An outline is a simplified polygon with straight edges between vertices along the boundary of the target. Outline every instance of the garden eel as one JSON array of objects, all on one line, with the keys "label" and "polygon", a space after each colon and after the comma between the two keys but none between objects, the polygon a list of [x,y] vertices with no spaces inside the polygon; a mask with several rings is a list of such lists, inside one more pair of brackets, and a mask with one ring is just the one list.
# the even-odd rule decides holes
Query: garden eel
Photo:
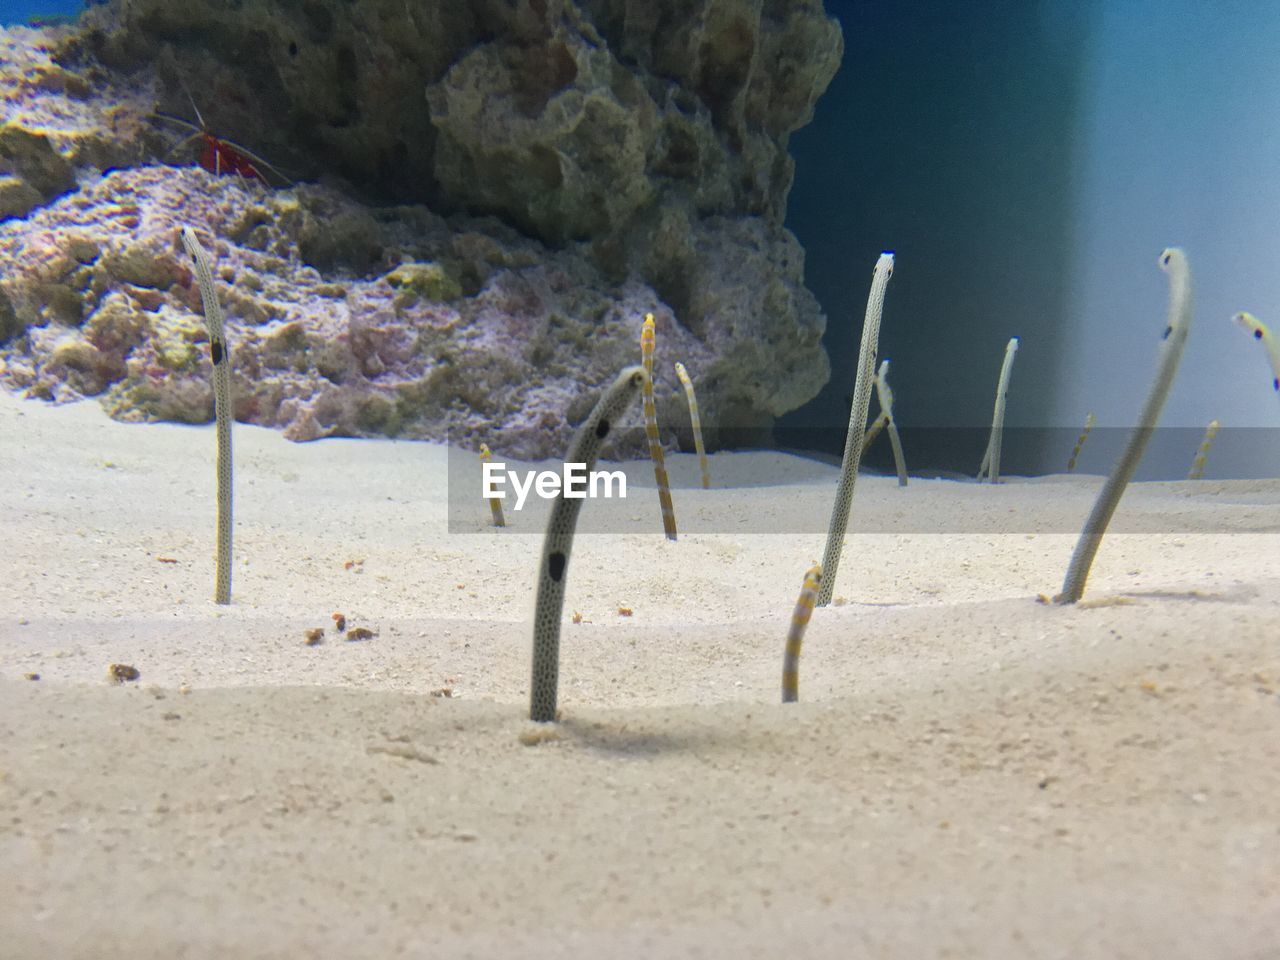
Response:
[{"label": "garden eel", "polygon": [[[892,391],[887,382],[887,377],[890,361],[886,358],[881,364],[875,379],[875,387],[882,414],[877,423],[882,421],[887,427],[895,462],[899,486],[908,486],[908,478],[900,438],[892,411],[894,399]],[[867,447],[864,442],[864,452]]]},{"label": "garden eel", "polygon": [[[557,699],[560,632],[567,570],[577,519],[583,503],[583,498],[565,498],[563,489],[552,505],[540,565],[535,611],[530,716],[533,721],[547,722],[555,720]],[[594,468],[603,443],[618,419],[630,405],[647,380],[647,372],[640,366],[631,366],[622,370],[575,435],[566,458],[567,463],[583,463],[588,474]]]},{"label": "garden eel", "polygon": [[814,565],[805,574],[802,589],[794,609],[786,641],[782,679],[782,701],[785,703],[798,701],[798,677],[799,661],[803,636],[812,615],[822,579],[822,566]]},{"label": "garden eel", "polygon": [[988,445],[976,479],[980,481],[985,473],[990,483],[998,483],[1002,441],[1003,424],[1008,390],[1013,362],[1019,345],[1019,337],[1012,337],[1007,344],[1001,369],[993,414],[993,422]]},{"label": "garden eel", "polygon": [[1197,480],[1202,478],[1207,458],[1220,427],[1220,422],[1215,418],[1207,426],[1187,478],[1189,480]]},{"label": "garden eel", "polygon": [[693,384],[685,367],[682,363],[676,362],[674,366],[677,376],[684,388],[689,409],[696,452],[699,458],[701,474],[701,481],[703,489],[710,489],[710,475],[701,428],[699,412]]},{"label": "garden eel", "polygon": [[1272,386],[1274,390],[1280,393],[1280,343],[1268,327],[1250,313],[1246,312],[1236,313],[1233,319],[1244,328],[1250,331],[1255,339],[1261,341],[1267,349],[1273,374]]},{"label": "garden eel", "polygon": [[876,263],[864,321],[854,396],[843,455],[842,470],[832,511],[822,564],[823,576],[817,602],[819,606],[826,606],[831,599],[846,530],[859,465],[875,367],[875,360],[886,289],[894,267],[893,252],[883,252]]},{"label": "garden eel", "polygon": [[653,387],[654,353],[656,342],[654,314],[646,313],[642,327],[641,339],[642,361],[646,376],[643,388],[643,412],[651,459],[653,463],[665,536],[670,540],[677,540],[677,531],[667,472],[657,424]]},{"label": "garden eel", "polygon": [[1155,379],[1124,450],[1100,492],[1074,550],[1064,581],[1062,592],[1054,597],[1054,602],[1062,604],[1075,603],[1081,598],[1090,569],[1103,535],[1123,493],[1137,466],[1153,433],[1173,382],[1185,344],[1193,314],[1192,281],[1188,262],[1183,250],[1169,247],[1161,253],[1159,264],[1170,278],[1170,295],[1167,324],[1162,340]]},{"label": "garden eel", "polygon": [[1075,469],[1078,457],[1085,442],[1096,421],[1095,414],[1091,412],[1087,414],[1082,431],[1075,444],[1067,465],[1066,472],[1071,474]]},{"label": "garden eel", "polygon": [[185,226],[181,230],[181,243],[193,262],[200,292],[210,343],[218,452],[217,457],[217,545],[215,603],[230,604],[232,533],[232,454],[231,433],[232,413],[230,387],[230,356],[225,337],[223,316],[214,285],[211,264],[208,255],[198,241],[193,230]]},{"label": "garden eel", "polygon": [[866,431],[863,439],[862,454],[865,457],[868,451],[872,446],[887,422],[887,416],[882,412],[876,419],[871,422]]},{"label": "garden eel", "polygon": [[[505,520],[500,497],[487,497],[491,511],[493,525],[497,527],[505,527]],[[483,465],[492,459],[490,448],[482,442],[479,448],[480,461],[482,466],[482,477],[483,475]]]}]

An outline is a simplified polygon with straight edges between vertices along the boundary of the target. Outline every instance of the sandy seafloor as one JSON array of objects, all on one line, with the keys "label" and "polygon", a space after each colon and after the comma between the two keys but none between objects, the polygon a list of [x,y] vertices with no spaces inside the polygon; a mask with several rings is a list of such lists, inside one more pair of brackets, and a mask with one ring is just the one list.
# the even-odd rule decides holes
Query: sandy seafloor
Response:
[{"label": "sandy seafloor", "polygon": [[[850,534],[835,593],[846,602],[817,611],[804,643],[800,705],[777,702],[782,643],[804,569],[822,554],[823,534],[691,533],[670,544],[656,531],[657,507],[632,489],[634,531],[578,538],[570,568],[562,648],[561,723],[548,729],[526,721],[533,585],[542,536],[487,529],[481,503],[473,535],[445,530],[444,448],[402,441],[329,441],[297,446],[268,431],[238,426],[234,605],[213,605],[213,429],[111,423],[94,403],[56,407],[0,396],[0,482],[5,550],[0,565],[0,955],[13,958],[442,957],[1278,957],[1280,942],[1280,483],[1208,482],[1135,485],[1120,512],[1179,517],[1178,530],[1113,536],[1103,542],[1084,603],[1069,609],[1035,601],[1058,590],[1075,535],[1026,533],[1027,515],[1062,516],[1065,530],[1085,516],[1100,478],[1062,476],[990,485],[860,478],[853,527],[892,515],[988,518],[991,533]],[[797,459],[786,489],[677,490],[677,512],[754,530],[788,510],[828,515],[836,470]],[[305,647],[302,634],[337,611],[377,636]],[[712,458],[721,483],[751,459],[741,455]],[[137,683],[107,684],[110,663],[136,666]]]}]

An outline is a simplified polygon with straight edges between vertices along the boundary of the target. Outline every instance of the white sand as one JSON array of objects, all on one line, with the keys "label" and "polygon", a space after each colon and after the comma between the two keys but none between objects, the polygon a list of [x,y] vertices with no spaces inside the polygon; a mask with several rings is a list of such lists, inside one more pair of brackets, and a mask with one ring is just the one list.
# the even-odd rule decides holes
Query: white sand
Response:
[{"label": "white sand", "polygon": [[[615,506],[636,532],[579,538],[572,563],[562,644],[561,724],[545,729],[526,722],[533,584],[542,536],[488,529],[479,503],[474,535],[445,532],[444,449],[416,443],[334,441],[292,446],[271,432],[237,426],[236,560],[232,607],[213,605],[212,429],[111,424],[92,403],[54,409],[0,395],[0,483],[6,544],[0,580],[0,955],[17,958],[430,957],[1273,957],[1280,944],[1280,483],[1149,484],[1130,488],[1120,514],[1185,531],[1112,536],[1103,544],[1083,604],[1068,609],[1035,602],[1059,589],[1075,535],[1027,533],[1029,516],[1060,530],[1079,525],[1101,480],[1058,477],[999,486],[860,478],[853,525],[989,517],[991,533],[850,535],[835,592],[849,602],[818,611],[804,643],[800,705],[778,704],[782,641],[805,567],[820,556],[836,471],[797,459],[787,488],[677,490],[677,516],[752,529],[806,515],[820,518],[804,535],[694,533],[666,543],[648,489]],[[302,634],[339,610],[375,638],[305,647]],[[108,685],[110,663],[135,665],[139,683]],[[721,482],[752,458],[717,457],[711,469]]]}]

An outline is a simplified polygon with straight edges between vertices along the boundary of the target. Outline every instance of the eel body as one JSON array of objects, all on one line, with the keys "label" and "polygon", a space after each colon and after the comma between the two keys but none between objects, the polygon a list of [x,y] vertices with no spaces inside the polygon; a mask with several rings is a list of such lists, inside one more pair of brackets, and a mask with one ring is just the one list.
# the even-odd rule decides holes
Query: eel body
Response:
[{"label": "eel body", "polygon": [[232,464],[230,356],[225,337],[224,320],[214,285],[211,261],[192,229],[184,226],[181,231],[181,242],[192,262],[201,296],[206,326],[210,340],[217,440],[217,536],[215,600],[218,604],[229,604],[231,587],[232,521]]},{"label": "eel body", "polygon": [[[533,721],[548,722],[555,720],[558,691],[559,645],[567,571],[576,524],[584,500],[579,497],[565,497],[563,488],[551,508],[539,570],[535,610],[530,715]],[[631,404],[648,379],[642,366],[632,366],[622,370],[576,433],[566,457],[567,463],[584,464],[588,474],[594,468],[603,445],[617,421]]]}]

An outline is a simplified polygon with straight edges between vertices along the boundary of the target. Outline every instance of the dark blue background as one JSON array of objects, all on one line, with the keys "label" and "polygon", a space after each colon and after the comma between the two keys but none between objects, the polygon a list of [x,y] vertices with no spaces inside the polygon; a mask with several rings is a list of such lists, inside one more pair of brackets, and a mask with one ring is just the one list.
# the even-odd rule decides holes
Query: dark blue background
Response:
[{"label": "dark blue background", "polygon": [[[842,447],[871,273],[881,250],[897,252],[881,330],[879,356],[890,359],[898,420],[913,427],[975,426],[989,422],[1005,343],[1015,334],[1022,338],[1014,376],[1019,394],[1008,415],[1011,425],[1040,426],[1049,422],[1058,349],[1066,320],[1070,229],[1077,200],[1072,172],[1073,145],[1082,93],[1083,54],[1097,25],[1100,0],[1057,6],[1053,0],[984,0],[980,3],[928,0],[900,3],[825,0],[826,11],[841,21],[846,45],[842,67],[816,108],[814,122],[794,134],[789,145],[797,167],[786,220],[806,250],[806,279],[829,318],[825,341],[832,364],[832,380],[815,401],[782,419],[776,440],[785,447],[789,428],[799,435],[830,424],[833,454]],[[917,449],[908,453],[909,466],[977,472],[982,445],[973,450]],[[1017,448],[1005,451],[1005,473],[1034,469]],[[887,444],[868,455],[875,466],[890,467]]]}]

